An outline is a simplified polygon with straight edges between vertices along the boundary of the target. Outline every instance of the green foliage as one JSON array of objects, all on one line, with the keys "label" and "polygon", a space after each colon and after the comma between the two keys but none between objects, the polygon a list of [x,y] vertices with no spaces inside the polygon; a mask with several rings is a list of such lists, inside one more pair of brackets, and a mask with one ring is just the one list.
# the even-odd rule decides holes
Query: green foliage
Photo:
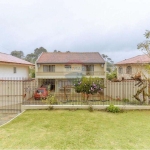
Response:
[{"label": "green foliage", "polygon": [[144,64],[144,69],[148,72],[146,73],[150,74],[150,64]]},{"label": "green foliage", "polygon": [[27,54],[25,58],[25,60],[29,62],[34,63],[36,58],[35,54],[31,53],[32,54]]},{"label": "green foliage", "polygon": [[41,47],[40,48],[36,48],[34,51],[34,53],[27,54],[25,58],[24,55],[25,54],[21,51],[17,51],[15,50],[11,52],[11,55],[19,58],[24,59],[29,62],[34,63],[35,63],[35,62],[39,56],[42,52],[47,52],[47,50],[45,48]]},{"label": "green foliage", "polygon": [[121,112],[120,108],[111,104],[112,105],[109,105],[106,109],[107,112],[117,113]]},{"label": "green foliage", "polygon": [[107,73],[107,79],[110,80],[117,78],[117,71],[113,71],[115,72]]},{"label": "green foliage", "polygon": [[17,51],[15,50],[11,52],[11,55],[21,59],[24,59],[24,55],[23,51]]},{"label": "green foliage", "polygon": [[47,50],[45,48],[41,47],[40,48],[36,48],[34,51],[34,55],[36,56],[36,60],[42,52],[47,52]]},{"label": "green foliage", "polygon": [[31,78],[35,78],[35,69],[29,69],[29,73]]},{"label": "green foliage", "polygon": [[126,103],[129,102],[129,99],[123,98],[122,101]]},{"label": "green foliage", "polygon": [[99,92],[101,92],[104,87],[104,83],[103,79],[97,78],[93,78],[89,77],[91,78],[82,77],[81,79],[76,79],[74,83],[74,87],[76,92],[79,93],[93,94]]},{"label": "green foliage", "polygon": [[148,30],[147,29],[144,35],[147,40],[143,42],[138,44],[137,47],[137,49],[141,49],[141,51],[142,51],[150,57],[150,31]]},{"label": "green foliage", "polygon": [[57,104],[58,103],[56,98],[55,95],[49,95],[46,100],[46,103],[50,105]]},{"label": "green foliage", "polygon": [[53,106],[49,106],[48,109],[49,110],[53,110],[54,109]]},{"label": "green foliage", "polygon": [[110,59],[107,55],[103,54],[101,56],[103,57],[107,65],[106,71],[107,70],[109,72],[113,71],[112,70],[113,67],[114,69],[114,63],[111,59],[111,57]]},{"label": "green foliage", "polygon": [[93,112],[94,110],[93,106],[90,105],[88,108],[89,112]]},{"label": "green foliage", "polygon": [[45,48],[41,47],[40,48],[36,48],[34,51],[34,53],[27,54],[25,58],[25,60],[31,62],[31,63],[35,63],[35,62],[39,56],[42,52],[47,52],[47,50]]}]

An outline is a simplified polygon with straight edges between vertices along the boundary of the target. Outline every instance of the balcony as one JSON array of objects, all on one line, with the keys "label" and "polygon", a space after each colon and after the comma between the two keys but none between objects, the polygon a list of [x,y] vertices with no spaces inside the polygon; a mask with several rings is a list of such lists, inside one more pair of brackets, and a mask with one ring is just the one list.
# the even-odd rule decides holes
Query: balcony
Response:
[{"label": "balcony", "polygon": [[75,78],[79,77],[79,78],[83,76],[90,77],[90,76],[92,77],[96,77],[105,78],[105,72],[103,71],[84,71],[82,72],[36,72],[36,78],[50,78],[54,79],[61,78]]}]

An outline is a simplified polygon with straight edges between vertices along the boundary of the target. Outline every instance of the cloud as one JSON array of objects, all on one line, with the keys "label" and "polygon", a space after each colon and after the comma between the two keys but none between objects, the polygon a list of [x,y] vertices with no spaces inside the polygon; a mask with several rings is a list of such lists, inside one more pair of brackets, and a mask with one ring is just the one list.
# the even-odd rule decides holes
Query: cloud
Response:
[{"label": "cloud", "polygon": [[149,29],[150,23],[150,11],[149,7],[150,3],[149,0],[131,0],[133,1],[128,0],[124,1],[116,0],[93,0],[95,1],[87,0],[78,0],[74,1],[68,0],[28,0],[24,1],[16,0],[11,1],[7,0],[0,0],[0,17],[1,21],[0,28],[1,37],[0,35],[1,44],[0,42],[1,51],[4,52],[9,53],[14,50],[22,50],[25,54],[32,53],[34,49],[41,46],[45,48],[49,51],[53,51],[55,49],[62,51],[98,51],[101,53],[108,54],[115,62],[126,57],[128,57],[139,54],[139,50],[136,49],[137,44],[143,41],[144,37],[143,35],[146,29]]}]

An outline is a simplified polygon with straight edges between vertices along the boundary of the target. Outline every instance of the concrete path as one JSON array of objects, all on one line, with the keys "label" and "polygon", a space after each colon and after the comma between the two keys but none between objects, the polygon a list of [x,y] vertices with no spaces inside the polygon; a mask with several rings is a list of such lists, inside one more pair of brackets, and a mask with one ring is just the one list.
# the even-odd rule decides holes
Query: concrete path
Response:
[{"label": "concrete path", "polygon": [[1,113],[0,116],[0,126],[6,123],[18,115],[17,113],[14,114],[10,113],[12,114],[5,113]]}]

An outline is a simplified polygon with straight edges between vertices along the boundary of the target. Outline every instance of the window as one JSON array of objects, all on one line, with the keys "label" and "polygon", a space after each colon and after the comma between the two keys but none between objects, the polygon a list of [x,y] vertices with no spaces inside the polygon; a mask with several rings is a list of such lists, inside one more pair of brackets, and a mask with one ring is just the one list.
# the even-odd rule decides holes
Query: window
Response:
[{"label": "window", "polygon": [[132,67],[131,66],[127,66],[126,71],[127,74],[132,74]]},{"label": "window", "polygon": [[67,69],[71,69],[71,65],[65,65],[66,70]]},{"label": "window", "polygon": [[94,65],[83,65],[82,68],[83,71],[94,71]]},{"label": "window", "polygon": [[86,75],[94,75],[94,65],[83,65],[82,68],[83,71],[86,71]]},{"label": "window", "polygon": [[119,74],[123,74],[123,68],[121,67],[119,67],[118,72]]},{"label": "window", "polygon": [[44,65],[43,68],[43,72],[55,72],[55,65]]},{"label": "window", "polygon": [[16,67],[14,67],[13,70],[14,73],[16,73]]}]

